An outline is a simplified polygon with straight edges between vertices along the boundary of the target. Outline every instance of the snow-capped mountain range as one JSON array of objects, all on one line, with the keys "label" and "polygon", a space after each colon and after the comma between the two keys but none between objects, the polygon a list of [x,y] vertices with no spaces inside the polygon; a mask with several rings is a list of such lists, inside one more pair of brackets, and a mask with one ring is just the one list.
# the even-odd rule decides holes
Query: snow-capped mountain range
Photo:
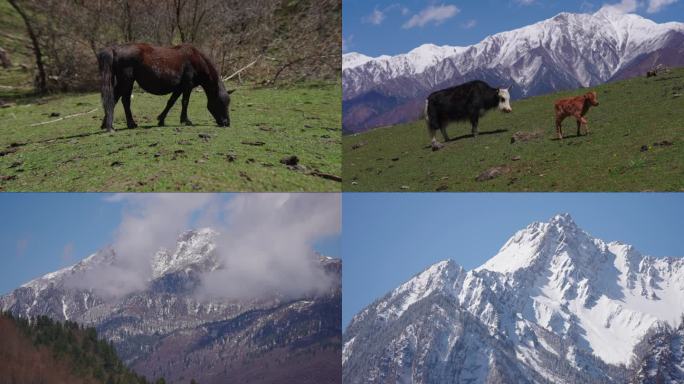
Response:
[{"label": "snow-capped mountain range", "polygon": [[525,27],[489,36],[479,43],[464,47],[440,46],[425,44],[407,53],[394,56],[369,57],[354,51],[343,55],[343,123],[346,132],[355,132],[382,125],[394,124],[418,118],[425,96],[433,91],[476,79],[485,80],[494,86],[514,84],[513,97],[531,96],[567,89],[594,86],[608,81],[642,75],[657,64],[676,66],[684,65],[684,23],[671,22],[659,24],[635,14],[623,14],[606,7],[593,14],[561,13],[550,19]]},{"label": "snow-capped mountain range", "polygon": [[191,377],[202,383],[224,383],[229,378],[238,382],[279,382],[286,371],[290,380],[305,383],[324,382],[330,378],[339,377],[340,341],[341,327],[341,261],[318,255],[313,261],[332,278],[333,286],[326,292],[305,297],[289,298],[283,296],[248,299],[209,298],[196,294],[204,273],[223,267],[215,254],[216,231],[206,228],[187,232],[179,236],[174,250],[160,249],[151,259],[152,276],[146,288],[121,297],[101,297],[96,289],[85,289],[74,283],[85,271],[118,262],[116,252],[110,248],[103,249],[76,264],[33,280],[0,298],[0,309],[25,317],[45,315],[61,321],[68,320],[95,327],[100,335],[113,342],[122,360],[138,372],[150,378],[164,376],[169,383],[187,383]]},{"label": "snow-capped mountain range", "polygon": [[[607,242],[593,237],[578,227],[569,215],[561,214],[544,223],[534,223],[513,235],[493,258],[474,270],[466,271],[452,261],[442,261],[428,268],[367,307],[355,316],[344,334],[343,359],[344,383],[386,383],[393,382],[434,383],[578,383],[625,383],[641,363],[644,353],[632,353],[655,328],[679,326],[684,312],[684,259],[645,257],[633,247],[619,242]],[[680,344],[677,354],[674,366],[683,366]]]}]

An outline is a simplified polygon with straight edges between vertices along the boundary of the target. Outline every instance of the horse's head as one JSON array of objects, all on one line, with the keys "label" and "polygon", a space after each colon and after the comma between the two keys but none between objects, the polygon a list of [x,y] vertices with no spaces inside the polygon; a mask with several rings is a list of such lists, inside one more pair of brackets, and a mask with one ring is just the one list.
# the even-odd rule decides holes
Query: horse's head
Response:
[{"label": "horse's head", "polygon": [[218,92],[218,96],[214,98],[208,98],[208,102],[207,107],[210,112],[214,118],[218,126],[223,127],[229,127],[230,125],[229,109],[230,101],[230,94],[234,92],[234,90],[226,91],[222,89]]}]

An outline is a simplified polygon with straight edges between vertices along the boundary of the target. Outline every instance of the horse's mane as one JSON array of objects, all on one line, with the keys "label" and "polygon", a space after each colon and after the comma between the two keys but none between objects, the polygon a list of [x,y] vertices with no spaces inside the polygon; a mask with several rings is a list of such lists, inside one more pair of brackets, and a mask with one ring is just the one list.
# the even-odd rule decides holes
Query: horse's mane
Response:
[{"label": "horse's mane", "polygon": [[197,49],[195,49],[196,51],[202,59],[207,69],[207,73],[210,77],[209,79],[211,83],[222,83],[219,73],[212,61],[204,53]]}]

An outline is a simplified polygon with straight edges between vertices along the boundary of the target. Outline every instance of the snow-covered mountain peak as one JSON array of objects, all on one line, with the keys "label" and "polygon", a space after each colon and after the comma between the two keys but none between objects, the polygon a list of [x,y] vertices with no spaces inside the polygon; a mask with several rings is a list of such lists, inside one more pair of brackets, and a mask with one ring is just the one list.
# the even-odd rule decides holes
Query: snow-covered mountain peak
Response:
[{"label": "snow-covered mountain peak", "polygon": [[559,225],[564,226],[569,226],[576,227],[576,224],[570,214],[566,213],[562,213],[556,215],[551,218],[550,223]]},{"label": "snow-covered mountain peak", "polygon": [[[541,383],[553,382],[565,384],[583,382],[616,384],[626,382],[620,370],[632,369],[632,358],[641,356],[634,347],[651,331],[665,325],[679,325],[684,311],[684,258],[644,256],[632,246],[619,242],[606,242],[592,236],[580,228],[568,214],[559,214],[544,222],[535,222],[514,234],[494,257],[477,269],[466,272],[451,261],[439,262],[419,273],[356,315],[346,331],[343,368],[356,377],[355,369],[371,374],[350,383],[381,382],[377,377],[412,378],[413,382],[472,383],[508,382]],[[485,355],[469,362],[462,352],[465,347],[470,352],[485,350]],[[493,377],[511,379],[491,381],[486,375],[473,375],[472,372],[492,372],[503,370]],[[674,351],[683,351],[681,337],[677,336]],[[516,377],[518,370],[525,371],[526,381]],[[516,364],[505,363],[508,355]],[[655,365],[660,359],[656,355],[652,360]],[[454,371],[464,374],[454,378]],[[365,353],[369,347],[373,353]]]},{"label": "snow-covered mountain peak", "polygon": [[173,253],[165,249],[163,249],[156,253],[152,261],[153,278],[157,278],[171,272],[181,270],[195,264],[205,264],[210,269],[216,268],[216,260],[212,252],[215,246],[213,240],[218,233],[210,228],[202,228],[202,229],[186,231],[179,235],[177,242],[176,249]]},{"label": "snow-covered mountain peak", "polygon": [[362,54],[357,52],[351,52],[343,55],[343,68],[349,68],[359,66],[364,64],[369,61],[373,60],[373,58]]},{"label": "snow-covered mountain peak", "polygon": [[465,273],[463,268],[451,260],[444,260],[432,265],[395,289],[375,307],[379,317],[384,318],[396,318],[400,316],[413,304],[429,296],[435,292],[457,292],[462,281]]},{"label": "snow-covered mountain peak", "polygon": [[[553,216],[548,222],[535,222],[514,234],[503,246],[495,256],[491,258],[476,270],[486,269],[493,272],[506,273],[512,273],[535,266],[538,262],[549,263],[549,257],[567,248],[589,249],[603,246],[600,241],[596,242],[592,237],[581,229],[577,225],[569,214],[564,213]],[[576,251],[571,253],[575,255]]]}]

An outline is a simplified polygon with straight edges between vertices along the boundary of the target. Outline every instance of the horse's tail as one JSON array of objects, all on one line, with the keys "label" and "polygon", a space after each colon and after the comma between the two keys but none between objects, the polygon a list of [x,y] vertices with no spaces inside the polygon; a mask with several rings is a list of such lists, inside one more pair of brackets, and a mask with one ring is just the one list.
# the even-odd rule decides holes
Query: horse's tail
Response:
[{"label": "horse's tail", "polygon": [[98,53],[97,56],[98,64],[101,77],[101,97],[104,110],[107,117],[112,114],[114,107],[113,72],[114,53],[112,48],[105,48]]}]

